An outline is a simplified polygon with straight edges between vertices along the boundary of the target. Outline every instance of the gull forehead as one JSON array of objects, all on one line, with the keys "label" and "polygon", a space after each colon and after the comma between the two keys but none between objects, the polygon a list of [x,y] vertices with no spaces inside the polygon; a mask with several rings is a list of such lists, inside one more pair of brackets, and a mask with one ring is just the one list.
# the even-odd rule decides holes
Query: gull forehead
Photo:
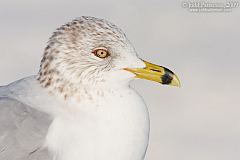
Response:
[{"label": "gull forehead", "polygon": [[[110,52],[112,57],[115,58],[120,55],[127,54],[131,54],[135,55],[136,54],[135,50],[126,37],[123,31],[115,25],[105,20],[92,17],[83,16],[72,21],[64,25],[57,29],[51,37],[45,50],[44,56],[42,61],[49,60],[51,61],[55,58],[64,59],[68,61],[74,58],[81,58],[82,62],[86,57],[89,61],[94,59],[100,61],[100,59],[96,58],[90,54],[93,50],[99,47],[104,47]],[[72,63],[76,62],[76,60],[73,62]]]}]

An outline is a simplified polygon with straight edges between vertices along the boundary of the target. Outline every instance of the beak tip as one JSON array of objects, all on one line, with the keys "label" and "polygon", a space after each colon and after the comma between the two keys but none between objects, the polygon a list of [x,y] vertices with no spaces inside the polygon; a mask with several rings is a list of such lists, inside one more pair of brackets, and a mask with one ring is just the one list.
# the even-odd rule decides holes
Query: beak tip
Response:
[{"label": "beak tip", "polygon": [[176,76],[178,75],[174,75],[171,83],[172,86],[177,86],[175,87],[181,88],[181,83],[178,77]]}]

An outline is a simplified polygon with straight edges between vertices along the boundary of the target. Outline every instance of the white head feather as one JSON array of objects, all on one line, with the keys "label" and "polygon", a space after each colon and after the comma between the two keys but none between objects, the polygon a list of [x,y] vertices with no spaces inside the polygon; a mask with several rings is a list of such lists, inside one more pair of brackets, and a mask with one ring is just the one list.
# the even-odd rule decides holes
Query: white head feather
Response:
[{"label": "white head feather", "polygon": [[[105,20],[92,17],[87,17],[83,16],[58,28],[54,33],[50,39],[47,46],[41,63],[41,67],[39,72],[38,79],[43,87],[47,88],[52,92],[58,92],[66,98],[80,92],[84,87],[94,86],[116,84],[133,76],[132,74],[122,70],[122,69],[127,67],[138,68],[145,66],[143,62],[138,58],[135,50],[121,29],[120,29],[115,25]],[[109,52],[109,56],[106,58],[102,58],[96,57],[92,52],[98,48],[104,48]]]}]

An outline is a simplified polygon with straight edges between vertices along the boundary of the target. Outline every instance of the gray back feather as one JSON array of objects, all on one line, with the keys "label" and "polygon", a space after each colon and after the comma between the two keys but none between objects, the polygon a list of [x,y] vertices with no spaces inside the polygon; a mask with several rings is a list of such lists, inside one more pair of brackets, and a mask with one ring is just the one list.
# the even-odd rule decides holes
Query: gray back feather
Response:
[{"label": "gray back feather", "polygon": [[44,143],[46,134],[47,134],[48,128],[52,120],[48,115],[21,103],[21,102],[8,98],[0,96],[0,160],[52,160],[52,158],[48,152],[47,149],[43,148]]}]

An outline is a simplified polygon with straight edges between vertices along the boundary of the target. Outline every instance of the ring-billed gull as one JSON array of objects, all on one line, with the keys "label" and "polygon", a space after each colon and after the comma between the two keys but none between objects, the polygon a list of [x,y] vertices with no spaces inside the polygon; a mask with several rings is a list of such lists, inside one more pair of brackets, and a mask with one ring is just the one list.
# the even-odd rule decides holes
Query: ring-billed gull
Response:
[{"label": "ring-billed gull", "polygon": [[41,159],[48,160],[52,159],[57,160],[143,160],[147,149],[149,134],[149,117],[147,108],[143,100],[134,90],[129,87],[129,83],[134,77],[150,80],[169,85],[179,86],[180,82],[175,74],[171,71],[163,67],[152,64],[143,60],[138,57],[134,48],[121,29],[106,20],[90,17],[83,16],[68,23],[57,29],[49,40],[42,59],[39,73],[35,76],[31,76],[20,80],[0,88],[0,159],[12,160]]}]

